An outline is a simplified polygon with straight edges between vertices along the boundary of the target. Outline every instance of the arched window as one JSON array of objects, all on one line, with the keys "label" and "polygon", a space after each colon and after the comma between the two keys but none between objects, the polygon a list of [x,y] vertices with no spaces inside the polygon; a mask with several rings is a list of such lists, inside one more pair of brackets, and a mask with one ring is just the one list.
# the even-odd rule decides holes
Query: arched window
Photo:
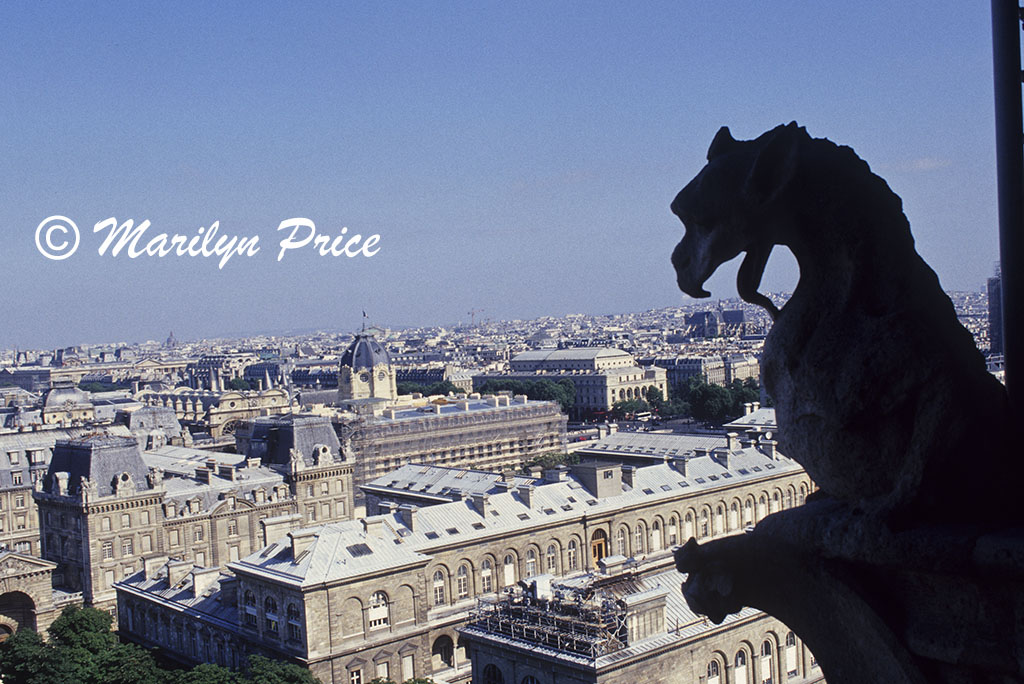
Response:
[{"label": "arched window", "polygon": [[556,545],[552,544],[548,546],[546,556],[546,572],[550,574],[557,574],[557,550]]},{"label": "arched window", "polygon": [[794,493],[792,487],[787,490],[786,497],[786,502],[785,504],[786,508],[792,508],[794,505]]},{"label": "arched window", "polygon": [[537,573],[537,558],[534,549],[528,549],[526,556],[526,578],[534,577]]},{"label": "arched window", "polygon": [[721,534],[725,529],[725,510],[723,505],[719,504],[716,509],[714,524],[714,534]]},{"label": "arched window", "polygon": [[649,547],[652,552],[659,551],[662,547],[661,526],[659,520],[654,520],[651,527],[650,542]]},{"label": "arched window", "polygon": [[729,528],[732,529],[739,527],[739,509],[738,505],[735,501],[730,505],[730,510],[728,524]]},{"label": "arched window", "polygon": [[243,613],[244,617],[244,623],[249,626],[255,628],[257,621],[257,605],[255,596],[252,591],[247,590],[244,593],[243,599],[244,607]]},{"label": "arched window", "polygon": [[302,627],[301,616],[298,606],[293,603],[289,603],[287,607],[288,639],[294,641],[301,641],[302,635]]},{"label": "arched window", "polygon": [[388,597],[386,593],[382,591],[377,591],[371,597],[368,612],[368,625],[370,629],[375,629],[387,626],[389,623],[389,616]]},{"label": "arched window", "polygon": [[626,535],[625,529],[620,527],[616,536],[616,554],[623,556],[628,556],[627,548]]},{"label": "arched window", "polygon": [[766,684],[774,682],[774,661],[772,655],[773,650],[771,641],[766,639],[762,644],[761,649],[760,675],[761,683]]},{"label": "arched window", "polygon": [[504,684],[504,680],[500,670],[493,664],[489,664],[484,667],[483,674],[483,684]]},{"label": "arched window", "polygon": [[446,635],[442,635],[434,641],[432,648],[432,667],[434,672],[446,668],[451,668],[455,666],[454,655],[454,646],[451,638]]},{"label": "arched window", "polygon": [[481,564],[481,591],[484,593],[491,593],[493,590],[493,569],[490,559],[484,559]]},{"label": "arched window", "polygon": [[745,525],[751,525],[754,521],[753,505],[752,501],[748,499],[744,505],[744,516],[743,520]]},{"label": "arched window", "polygon": [[570,571],[577,571],[579,568],[578,545],[575,539],[571,539],[568,544],[567,551],[567,560]]},{"label": "arched window", "polygon": [[720,667],[718,661],[713,660],[708,663],[707,670],[707,684],[719,684],[720,680]]},{"label": "arched window", "polygon": [[522,679],[521,684],[540,684],[536,677],[531,676],[527,676]]},{"label": "arched window", "polygon": [[684,521],[684,537],[687,541],[691,538],[695,537],[694,517],[692,512],[688,511],[685,516]]},{"label": "arched window", "polygon": [[638,523],[636,526],[634,536],[634,554],[640,554],[644,553],[644,531],[642,523]]},{"label": "arched window", "polygon": [[740,650],[735,654],[734,663],[736,668],[746,667],[746,656],[744,651]]},{"label": "arched window", "polygon": [[781,498],[779,492],[775,491],[772,498],[771,509],[772,512],[776,512],[780,509],[781,505]]},{"label": "arched window", "polygon": [[794,633],[791,631],[787,633],[785,640],[785,668],[787,672],[787,678],[792,678],[798,676],[798,663],[796,643],[796,638]]},{"label": "arched window", "polygon": [[678,544],[678,523],[676,515],[673,515],[670,519],[667,532],[668,534],[668,543],[670,546],[674,546]]},{"label": "arched window", "polygon": [[433,575],[433,579],[432,583],[434,604],[436,606],[446,604],[445,579],[444,571],[437,569]]},{"label": "arched window", "polygon": [[277,634],[279,630],[278,626],[277,611],[277,605],[276,600],[272,597],[267,597],[264,603],[265,622],[266,630],[273,634]]},{"label": "arched window", "polygon": [[516,580],[516,560],[514,554],[509,553],[504,557],[503,568],[503,586],[511,586],[515,584]]},{"label": "arched window", "polygon": [[705,509],[701,511],[700,524],[700,537],[707,537],[710,533],[710,527],[708,511]]},{"label": "arched window", "polygon": [[459,566],[457,573],[457,597],[460,599],[468,598],[469,594],[469,570],[468,565],[464,564]]}]

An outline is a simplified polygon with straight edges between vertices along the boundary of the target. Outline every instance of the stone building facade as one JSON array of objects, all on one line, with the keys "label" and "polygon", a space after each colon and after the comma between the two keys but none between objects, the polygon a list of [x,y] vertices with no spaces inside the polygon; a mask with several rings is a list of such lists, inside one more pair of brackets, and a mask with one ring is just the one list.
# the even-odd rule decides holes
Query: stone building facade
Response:
[{"label": "stone building facade", "polygon": [[[600,570],[599,562],[615,555],[652,566],[670,567],[671,549],[691,536],[701,539],[736,533],[770,513],[801,502],[813,485],[799,466],[779,454],[752,447],[686,456],[643,468],[624,467],[616,463],[591,463],[547,472],[543,485],[510,485],[499,494],[474,494],[463,500],[421,508],[395,505],[385,515],[293,531],[265,548],[227,566],[236,578],[233,589],[205,593],[208,613],[198,603],[185,612],[167,581],[136,574],[117,585],[122,617],[137,611],[153,624],[176,619],[207,631],[211,639],[268,649],[309,667],[325,684],[366,682],[378,675],[400,680],[413,676],[430,676],[440,681],[467,681],[473,675],[459,631],[479,598],[492,596],[542,574],[564,579]],[[134,636],[145,645],[159,645],[191,663],[197,659],[166,641]]]},{"label": "stone building facade", "polygon": [[54,586],[79,593],[84,604],[111,609],[115,603],[114,583],[141,570],[144,558],[161,554],[215,568],[247,555],[301,522],[347,520],[352,512],[352,465],[343,458],[337,438],[328,420],[314,417],[295,417],[286,434],[258,457],[202,451],[170,445],[142,452],[135,438],[100,433],[57,442],[45,480],[34,495],[41,523],[42,558],[55,563]]},{"label": "stone building facade", "polygon": [[208,432],[213,439],[230,437],[241,424],[256,417],[284,413],[290,410],[292,403],[289,394],[285,389],[277,388],[259,391],[221,391],[197,390],[185,387],[180,387],[168,392],[145,391],[136,396],[148,405],[171,408],[180,422],[194,432]]},{"label": "stone building facade", "polygon": [[[500,472],[504,469],[514,469],[535,456],[550,452],[565,452],[567,418],[556,403],[528,400],[525,396],[471,396],[449,400],[441,399],[421,407],[387,409],[381,415],[339,420],[335,424],[347,453],[351,452],[354,465],[354,482],[357,487],[409,463],[475,468]],[[357,504],[363,501],[357,492]]]},{"label": "stone building facade", "polygon": [[551,350],[540,350],[524,352],[517,355],[510,361],[511,373],[506,374],[490,373],[473,376],[474,389],[480,389],[488,380],[513,379],[532,381],[569,379],[575,388],[575,402],[572,409],[572,417],[586,417],[610,411],[615,402],[644,398],[649,390],[656,389],[666,398],[668,390],[668,380],[665,370],[656,366],[640,367],[632,355],[624,351],[605,347]]}]

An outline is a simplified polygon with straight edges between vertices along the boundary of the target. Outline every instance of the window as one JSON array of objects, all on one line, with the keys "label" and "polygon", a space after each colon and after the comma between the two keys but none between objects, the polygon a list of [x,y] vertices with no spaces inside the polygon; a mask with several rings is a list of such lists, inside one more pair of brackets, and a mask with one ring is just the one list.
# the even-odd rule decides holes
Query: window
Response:
[{"label": "window", "polygon": [[113,542],[107,541],[102,543],[102,560],[108,560],[113,558]]},{"label": "window", "polygon": [[121,516],[121,528],[131,528],[131,517],[129,513],[123,513]]},{"label": "window", "polygon": [[401,666],[401,674],[403,682],[415,678],[415,657],[411,654],[402,655]]},{"label": "window", "polygon": [[488,664],[483,671],[483,684],[504,684],[503,676],[498,668],[493,664]]},{"label": "window", "polygon": [[708,512],[706,509],[701,512],[700,525],[700,535],[703,537],[709,536],[710,532],[709,517]]},{"label": "window", "polygon": [[439,569],[433,574],[433,581],[432,585],[433,589],[433,601],[435,606],[444,605],[446,601],[444,572]]},{"label": "window", "polygon": [[204,530],[202,526],[198,526],[194,528],[193,539],[194,537],[194,542],[202,542],[204,538]]},{"label": "window", "polygon": [[539,684],[539,681],[535,677],[531,676],[527,676],[522,679],[521,684]]},{"label": "window", "polygon": [[256,624],[256,599],[253,592],[247,590],[244,594],[244,612],[243,610],[245,624],[255,628]]},{"label": "window", "polygon": [[644,551],[644,530],[642,524],[637,524],[634,535],[634,554],[642,554]]},{"label": "window", "polygon": [[387,680],[389,677],[389,664],[387,661],[384,661],[376,663],[376,679]]},{"label": "window", "polygon": [[537,563],[536,552],[532,549],[528,549],[526,557],[526,578],[534,577],[537,573]]},{"label": "window", "polygon": [[668,532],[668,543],[671,547],[678,543],[677,530],[677,518],[673,515],[670,520],[667,532]]},{"label": "window", "polygon": [[481,591],[484,593],[490,593],[493,591],[492,566],[490,559],[485,559],[481,564]]},{"label": "window", "polygon": [[19,471],[13,471],[12,474],[12,485],[23,485],[23,480],[22,473]]},{"label": "window", "polygon": [[572,538],[569,542],[567,549],[567,560],[570,572],[579,570],[578,547],[576,540]]},{"label": "window", "polygon": [[15,518],[15,528],[18,530],[22,530],[26,529],[26,515],[17,515]]},{"label": "window", "polygon": [[313,484],[309,484],[308,486],[307,484],[307,496],[309,497],[313,497],[314,495],[314,486]]},{"label": "window", "polygon": [[661,530],[660,521],[656,520],[652,524],[650,539],[651,539],[649,548],[653,551],[657,551],[661,549],[662,545]]},{"label": "window", "polygon": [[509,553],[504,557],[503,570],[503,586],[511,586],[515,584],[516,580],[516,560],[513,554]]},{"label": "window", "polygon": [[350,676],[350,684],[362,684],[362,671],[358,669],[354,670],[351,670],[349,674]]},{"label": "window", "polygon": [[266,631],[272,634],[278,634],[277,606],[276,600],[272,597],[267,597],[264,603],[265,625]]},{"label": "window", "polygon": [[612,479],[614,474],[612,470],[605,470],[603,474],[603,478],[606,479]]},{"label": "window", "polygon": [[734,663],[737,669],[746,667],[746,657],[745,652],[741,650],[735,654]]},{"label": "window", "polygon": [[375,629],[387,626],[389,622],[388,598],[385,592],[379,591],[371,596],[367,618],[370,629]]},{"label": "window", "polygon": [[10,465],[14,466],[19,465],[20,461],[20,453],[16,451],[12,451],[7,453],[10,461]]},{"label": "window", "polygon": [[457,572],[457,595],[459,599],[466,599],[469,595],[469,573],[467,565],[463,564],[459,568]]},{"label": "window", "polygon": [[771,642],[766,640],[762,643],[761,652],[760,675],[760,680],[762,684],[772,684],[774,681],[774,664],[772,656],[773,651]]},{"label": "window", "polygon": [[708,663],[707,672],[707,684],[719,684],[720,680],[720,667],[718,661],[713,660]]},{"label": "window", "polygon": [[180,536],[179,531],[175,529],[169,531],[169,544],[172,546],[176,546],[180,544]]},{"label": "window", "polygon": [[15,508],[25,508],[25,497],[22,493],[15,496]]},{"label": "window", "polygon": [[547,549],[546,560],[546,571],[550,574],[556,574],[557,564],[557,550],[555,545],[551,544]]},{"label": "window", "polygon": [[238,533],[238,523],[236,519],[232,519],[227,522],[227,534],[230,536],[236,536]]},{"label": "window", "polygon": [[322,481],[321,484],[321,494],[325,495],[329,494],[330,486],[329,481]]},{"label": "window", "polygon": [[288,636],[289,640],[296,641],[301,641],[301,635],[302,633],[300,612],[296,604],[290,603],[287,608]]},{"label": "window", "polygon": [[795,634],[791,631],[786,635],[785,644],[785,667],[788,678],[795,678],[798,674],[798,664]]},{"label": "window", "polygon": [[152,537],[149,535],[145,535],[141,537],[142,553],[147,553],[152,551]]},{"label": "window", "polygon": [[150,515],[149,511],[140,511],[140,525],[150,525]]}]

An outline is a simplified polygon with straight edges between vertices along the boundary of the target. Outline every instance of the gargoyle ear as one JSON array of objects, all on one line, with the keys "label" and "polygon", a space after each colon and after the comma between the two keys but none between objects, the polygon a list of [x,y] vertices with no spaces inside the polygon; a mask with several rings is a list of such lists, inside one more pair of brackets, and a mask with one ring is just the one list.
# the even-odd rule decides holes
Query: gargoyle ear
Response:
[{"label": "gargoyle ear", "polygon": [[765,204],[780,194],[792,180],[796,172],[801,137],[806,137],[806,132],[794,122],[788,125],[777,127],[762,136],[765,140],[762,148],[755,159],[744,185],[744,195],[757,204]]},{"label": "gargoyle ear", "polygon": [[714,158],[731,150],[736,145],[736,140],[731,136],[731,132],[727,126],[723,126],[717,133],[710,145],[707,154],[707,160],[710,161]]}]

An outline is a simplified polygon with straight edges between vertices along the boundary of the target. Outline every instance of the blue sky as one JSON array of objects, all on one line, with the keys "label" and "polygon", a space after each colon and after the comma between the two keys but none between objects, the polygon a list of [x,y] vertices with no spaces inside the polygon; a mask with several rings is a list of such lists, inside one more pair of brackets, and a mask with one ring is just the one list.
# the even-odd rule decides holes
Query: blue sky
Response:
[{"label": "blue sky", "polygon": [[[183,338],[302,328],[355,329],[365,308],[376,325],[397,327],[466,321],[472,307],[495,319],[640,310],[681,303],[668,258],[683,229],[667,207],[678,190],[698,171],[718,126],[729,125],[738,139],[796,119],[812,135],[851,145],[902,197],[920,251],[948,289],[981,290],[997,256],[989,3],[676,2],[661,3],[185,3],[169,4],[8,3],[0,6],[0,114],[4,129],[0,159],[0,270],[7,288],[0,347],[58,346],[83,342]],[[260,237],[261,253],[217,267],[216,258],[99,256],[94,224],[112,217],[152,222],[147,232],[190,235],[218,220],[222,234]],[[325,234],[379,234],[381,250],[372,258],[321,257],[304,248],[275,261],[279,222],[306,216]],[[82,231],[80,249],[62,262],[42,258],[33,239],[37,225],[52,214],[70,217]],[[782,256],[770,263],[766,289],[791,289],[797,278],[794,262]],[[709,281],[713,296],[735,296],[733,263]]]}]

